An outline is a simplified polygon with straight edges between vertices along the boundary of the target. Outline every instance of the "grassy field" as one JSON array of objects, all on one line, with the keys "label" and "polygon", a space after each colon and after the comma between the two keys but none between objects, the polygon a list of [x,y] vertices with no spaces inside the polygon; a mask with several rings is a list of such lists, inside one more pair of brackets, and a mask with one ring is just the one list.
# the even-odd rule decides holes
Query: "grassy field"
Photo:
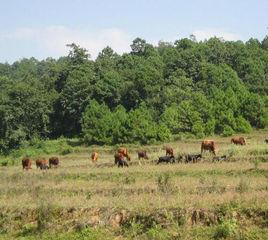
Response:
[{"label": "grassy field", "polygon": [[[75,142],[55,141],[49,142],[50,150],[42,143],[39,148],[33,147],[28,147],[14,153],[3,159],[0,169],[0,239],[129,239],[268,239],[268,145],[264,141],[268,136],[268,131],[258,131],[246,136],[247,140],[247,146],[235,146],[230,144],[230,138],[213,137],[217,145],[217,155],[232,155],[229,161],[213,163],[211,154],[207,153],[201,162],[190,164],[181,163],[156,165],[157,157],[165,154],[163,146],[168,145],[173,147],[176,155],[187,153],[199,153],[201,140],[183,140],[159,145],[143,146],[128,146],[132,160],[129,168],[118,168],[113,165],[113,155],[116,147],[76,146]],[[57,152],[60,159],[60,168],[43,171],[37,170],[34,165],[32,170],[23,171],[20,162],[23,155],[50,157],[56,155],[52,152]],[[138,161],[136,152],[140,149],[147,149],[150,160]],[[98,163],[94,165],[90,159],[90,154],[93,149],[97,150],[100,155]]]}]

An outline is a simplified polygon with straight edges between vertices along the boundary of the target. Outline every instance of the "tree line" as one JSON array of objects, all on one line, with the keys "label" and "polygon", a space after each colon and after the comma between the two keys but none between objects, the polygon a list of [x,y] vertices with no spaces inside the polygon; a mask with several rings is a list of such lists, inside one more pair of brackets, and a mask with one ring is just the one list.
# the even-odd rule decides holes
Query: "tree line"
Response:
[{"label": "tree line", "polygon": [[63,137],[78,137],[88,144],[146,143],[169,140],[185,134],[201,137],[213,134],[222,134],[226,136],[236,133],[248,133],[254,128],[264,128],[268,126],[268,35],[261,41],[254,39],[250,39],[246,42],[238,41],[226,41],[216,38],[198,42],[193,38],[184,38],[171,43],[167,42],[159,42],[156,47],[140,38],[133,40],[130,52],[119,55],[109,47],[104,48],[95,60],[91,60],[90,55],[87,50],[73,43],[68,45],[69,49],[69,54],[58,59],[48,58],[39,62],[36,58],[18,60],[12,64],[4,63],[0,64],[0,152],[5,153],[34,138],[45,139]]}]

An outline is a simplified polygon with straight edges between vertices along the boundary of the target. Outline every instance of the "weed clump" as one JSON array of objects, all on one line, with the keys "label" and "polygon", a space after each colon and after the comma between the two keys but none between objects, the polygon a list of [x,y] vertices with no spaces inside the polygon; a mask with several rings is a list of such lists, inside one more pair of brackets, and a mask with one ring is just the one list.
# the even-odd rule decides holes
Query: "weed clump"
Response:
[{"label": "weed clump", "polygon": [[228,238],[232,236],[236,233],[237,228],[237,224],[235,220],[231,219],[232,220],[225,220],[220,223],[217,227],[215,231],[214,238],[215,239],[224,239]]},{"label": "weed clump", "polygon": [[240,193],[241,194],[247,192],[249,189],[249,181],[245,178],[241,178],[240,181],[236,187],[236,192]]},{"label": "weed clump", "polygon": [[163,174],[159,176],[158,175],[157,181],[157,185],[158,189],[161,193],[165,193],[166,194],[174,192],[174,186],[172,182],[171,181],[171,176],[167,173],[165,173]]},{"label": "weed clump", "polygon": [[42,202],[37,208],[37,230],[38,232],[42,232],[48,229],[49,225],[50,221],[51,222],[55,208],[52,204],[46,202]]}]

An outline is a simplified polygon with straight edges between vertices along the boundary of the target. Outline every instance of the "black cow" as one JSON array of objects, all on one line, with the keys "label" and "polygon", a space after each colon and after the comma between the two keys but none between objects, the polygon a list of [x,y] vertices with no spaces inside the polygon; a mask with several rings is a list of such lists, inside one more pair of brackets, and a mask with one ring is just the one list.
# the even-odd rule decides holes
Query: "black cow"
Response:
[{"label": "black cow", "polygon": [[121,167],[123,168],[124,166],[129,167],[129,166],[126,160],[124,159],[120,159],[122,158],[118,159],[117,164],[118,168]]},{"label": "black cow", "polygon": [[195,163],[199,160],[201,160],[202,156],[201,154],[189,154],[185,156],[185,162],[187,163],[191,162]]},{"label": "black cow", "polygon": [[268,143],[268,139],[265,139],[265,142]]},{"label": "black cow", "polygon": [[175,163],[175,157],[173,156],[162,156],[164,157],[159,157],[157,164],[164,162],[167,163]]},{"label": "black cow", "polygon": [[185,155],[180,155],[182,154],[178,155],[177,160],[179,162],[183,162],[184,156]]},{"label": "black cow", "polygon": [[213,162],[218,161],[224,161],[228,160],[228,157],[225,155],[221,156],[217,156],[213,157]]}]

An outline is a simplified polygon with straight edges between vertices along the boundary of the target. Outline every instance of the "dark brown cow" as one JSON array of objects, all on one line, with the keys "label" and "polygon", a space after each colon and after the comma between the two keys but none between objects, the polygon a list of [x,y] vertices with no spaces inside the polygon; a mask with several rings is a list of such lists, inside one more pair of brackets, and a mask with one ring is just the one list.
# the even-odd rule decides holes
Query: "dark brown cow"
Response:
[{"label": "dark brown cow", "polygon": [[204,140],[201,145],[201,156],[204,150],[209,150],[207,151],[214,153],[212,154],[216,155],[215,150],[216,149],[215,142],[212,140]]},{"label": "dark brown cow", "polygon": [[246,145],[246,142],[244,137],[235,137],[231,139],[231,143],[232,143],[236,145]]},{"label": "dark brown cow", "polygon": [[118,149],[117,152],[118,153],[122,154],[122,155],[128,159],[128,161],[131,161],[130,154],[129,156],[127,148],[122,147]]},{"label": "dark brown cow", "polygon": [[139,161],[141,158],[144,159],[148,160],[149,159],[147,155],[147,152],[145,151],[138,151],[138,157]]},{"label": "dark brown cow", "polygon": [[173,148],[168,146],[164,147],[164,148],[166,151],[166,156],[174,156]]},{"label": "dark brown cow", "polygon": [[97,152],[93,152],[91,155],[92,162],[95,163],[99,160],[98,159],[99,156]]},{"label": "dark brown cow", "polygon": [[22,164],[23,170],[26,169],[24,170],[33,169],[31,167],[32,163],[31,159],[27,157],[24,157],[22,160]]},{"label": "dark brown cow", "polygon": [[49,168],[51,168],[53,166],[58,167],[59,165],[59,158],[57,157],[50,157],[49,160]]},{"label": "dark brown cow", "polygon": [[42,170],[50,168],[48,166],[48,161],[46,159],[42,158],[38,159],[36,161],[36,167],[41,169]]}]

